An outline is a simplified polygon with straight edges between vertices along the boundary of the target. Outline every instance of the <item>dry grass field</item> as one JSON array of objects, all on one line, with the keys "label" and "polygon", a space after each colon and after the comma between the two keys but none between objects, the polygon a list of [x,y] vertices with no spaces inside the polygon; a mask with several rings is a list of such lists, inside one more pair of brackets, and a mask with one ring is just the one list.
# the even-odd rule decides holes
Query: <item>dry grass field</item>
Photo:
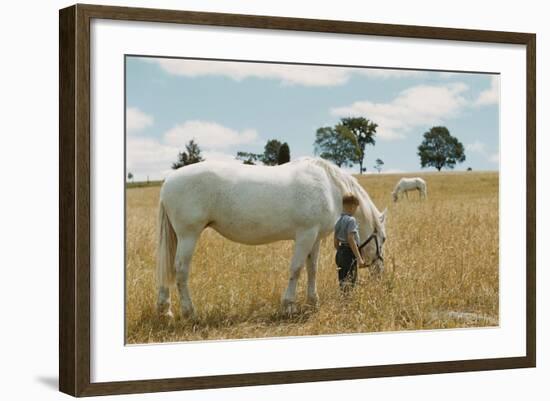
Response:
[{"label": "dry grass field", "polygon": [[305,305],[305,268],[300,279],[297,295],[299,313],[288,318],[280,309],[281,296],[287,284],[289,262],[292,251],[293,242],[281,242],[257,247],[238,244],[225,239],[210,229],[204,230],[194,255],[190,279],[190,288],[197,314],[194,320],[181,319],[176,291],[172,291],[172,308],[176,317],[172,322],[159,321],[156,316],[156,289],[155,278],[156,226],[159,186],[127,188],[126,265],[126,342],[131,344],[142,343],[268,337],[488,326],[498,325],[499,298],[498,253],[498,173],[493,172],[420,173],[428,185],[428,201],[419,201],[416,193],[394,205],[390,194],[400,175],[373,174],[358,178],[379,209],[388,206],[387,241],[385,249],[386,271],[380,280],[373,280],[365,269],[359,270],[359,282],[352,294],[344,299],[339,292],[331,238],[322,241],[318,278],[319,308],[314,310]]}]

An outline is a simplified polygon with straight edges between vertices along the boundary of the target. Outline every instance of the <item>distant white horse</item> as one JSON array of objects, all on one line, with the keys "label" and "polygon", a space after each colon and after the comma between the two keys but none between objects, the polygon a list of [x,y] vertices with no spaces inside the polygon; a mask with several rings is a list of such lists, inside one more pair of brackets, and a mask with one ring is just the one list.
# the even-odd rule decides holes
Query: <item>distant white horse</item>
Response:
[{"label": "distant white horse", "polygon": [[342,195],[349,191],[359,197],[360,205],[356,217],[359,224],[361,241],[366,243],[362,250],[366,262],[370,262],[378,271],[383,271],[383,247],[385,239],[385,222],[386,210],[381,214],[356,179],[325,160],[312,158],[304,158],[278,166],[256,166],[215,162],[203,162],[183,167],[172,173],[165,181],[160,191],[157,273],[159,290],[157,307],[160,315],[172,316],[169,293],[171,286],[176,282],[180,297],[182,314],[189,317],[195,313],[188,286],[188,279],[193,251],[201,233],[206,227],[210,227],[225,237],[236,242],[253,245],[264,244],[282,240],[295,240],[295,247],[290,266],[289,284],[282,298],[283,308],[289,313],[294,313],[297,281],[303,266],[307,264],[308,281],[307,286],[307,301],[314,304],[318,302],[316,287],[316,272],[321,238],[331,233],[342,211]]},{"label": "distant white horse", "polygon": [[427,187],[426,183],[423,179],[418,177],[412,178],[401,178],[395,187],[392,193],[393,202],[397,202],[400,194],[404,192],[408,200],[408,192],[416,190],[419,192],[419,197],[426,199],[427,197]]}]

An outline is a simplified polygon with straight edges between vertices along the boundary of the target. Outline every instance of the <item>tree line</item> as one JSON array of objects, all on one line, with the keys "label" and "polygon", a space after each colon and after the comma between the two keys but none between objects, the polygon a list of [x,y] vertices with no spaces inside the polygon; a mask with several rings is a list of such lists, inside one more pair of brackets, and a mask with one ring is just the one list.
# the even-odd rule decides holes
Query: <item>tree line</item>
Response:
[{"label": "tree line", "polygon": [[266,165],[272,166],[275,165],[280,165],[290,161],[290,149],[288,143],[282,143],[275,139],[269,139],[264,147],[264,152],[259,154],[241,151],[237,152],[236,159],[243,161],[243,164],[254,165],[260,162]]},{"label": "tree line", "polygon": [[[268,140],[264,148],[264,152],[259,154],[241,151],[237,152],[236,159],[243,161],[244,164],[254,165],[259,162],[260,162],[266,165],[279,165],[290,161],[290,149],[287,143],[282,143],[276,139]],[[172,169],[177,169],[181,167],[203,161],[202,152],[198,144],[192,139],[185,146],[185,150],[178,153],[177,160],[176,162],[172,164]]]},{"label": "tree line", "polygon": [[[346,117],[333,126],[320,127],[316,131],[314,144],[314,153],[320,157],[331,161],[339,167],[351,167],[358,163],[360,175],[366,171],[365,162],[367,151],[367,145],[375,146],[378,125],[369,119],[362,117]],[[421,167],[434,167],[439,171],[443,168],[453,169],[457,163],[462,163],[466,160],[463,144],[443,126],[434,126],[423,134],[423,139],[417,149]],[[288,143],[283,143],[276,139],[271,139],[266,142],[262,153],[256,153],[240,151],[234,157],[245,164],[254,165],[260,163],[271,166],[284,164],[290,161],[290,149]],[[198,143],[191,139],[185,146],[185,150],[178,153],[176,162],[172,163],[172,169],[178,168],[203,161],[202,153]],[[373,168],[380,173],[385,163],[379,158],[374,161]],[[133,180],[133,174],[129,171],[128,179]]]},{"label": "tree line", "polygon": [[[330,160],[340,167],[349,167],[359,163],[359,174],[365,172],[364,161],[366,154],[366,145],[375,146],[375,138],[378,125],[363,117],[351,118],[343,118],[334,127],[322,127],[317,130],[314,145],[315,153],[321,157]],[[434,167],[439,171],[444,167],[453,169],[457,163],[465,162],[464,146],[456,137],[452,136],[447,128],[442,126],[435,126],[423,134],[423,140],[416,150],[420,160],[421,168]],[[375,159],[374,169],[380,172],[384,163],[382,159]]]}]

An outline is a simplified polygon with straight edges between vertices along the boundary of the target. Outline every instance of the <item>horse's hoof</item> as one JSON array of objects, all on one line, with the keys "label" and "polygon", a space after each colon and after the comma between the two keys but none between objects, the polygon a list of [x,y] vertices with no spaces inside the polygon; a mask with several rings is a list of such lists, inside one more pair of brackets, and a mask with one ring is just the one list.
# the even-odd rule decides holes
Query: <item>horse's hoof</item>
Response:
[{"label": "horse's hoof", "polygon": [[286,310],[286,315],[290,317],[294,315],[298,312],[298,309],[296,305],[294,304],[289,304],[291,305],[287,305]]},{"label": "horse's hoof", "polygon": [[174,316],[171,310],[168,310],[161,313],[159,313],[159,317],[161,320],[168,321],[173,321],[174,317]]},{"label": "horse's hoof", "polygon": [[293,302],[288,301],[284,301],[283,304],[283,309],[284,313],[288,316],[291,316],[297,313],[298,311],[298,309],[295,303]]},{"label": "horse's hoof", "polygon": [[162,319],[173,319],[174,316],[171,310],[170,303],[168,302],[157,303],[157,309],[156,309],[158,317]]},{"label": "horse's hoof", "polygon": [[192,307],[190,308],[182,309],[181,314],[183,318],[192,320],[193,319],[196,317],[194,308]]},{"label": "horse's hoof", "polygon": [[315,296],[310,296],[308,297],[306,302],[308,306],[315,308],[317,308],[319,304],[319,298],[316,294]]}]

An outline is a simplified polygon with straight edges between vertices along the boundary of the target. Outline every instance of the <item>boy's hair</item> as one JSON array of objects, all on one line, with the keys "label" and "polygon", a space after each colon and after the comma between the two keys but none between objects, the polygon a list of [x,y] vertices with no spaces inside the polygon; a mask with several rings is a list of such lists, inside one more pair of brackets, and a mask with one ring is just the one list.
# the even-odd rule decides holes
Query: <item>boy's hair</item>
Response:
[{"label": "boy's hair", "polygon": [[343,199],[342,201],[343,205],[355,205],[355,206],[359,205],[359,199],[354,195],[350,193],[346,193],[345,195],[344,193]]}]

